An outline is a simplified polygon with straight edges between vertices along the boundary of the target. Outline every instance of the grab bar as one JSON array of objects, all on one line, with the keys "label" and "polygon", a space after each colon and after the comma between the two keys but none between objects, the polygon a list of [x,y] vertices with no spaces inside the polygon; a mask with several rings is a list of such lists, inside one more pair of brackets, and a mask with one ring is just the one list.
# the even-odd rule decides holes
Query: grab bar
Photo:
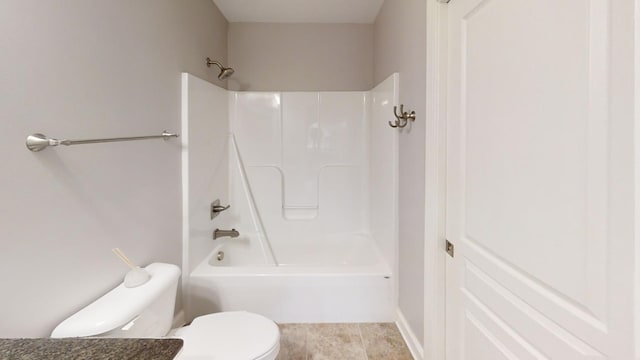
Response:
[{"label": "grab bar", "polygon": [[129,141],[140,140],[159,139],[161,138],[167,140],[172,137],[179,137],[179,135],[163,131],[161,135],[113,138],[96,139],[80,140],[69,140],[65,139],[61,140],[47,137],[48,136],[38,133],[36,133],[28,136],[26,142],[26,146],[30,151],[37,152],[45,149],[50,146],[54,146],[63,145],[68,146],[72,145],[87,144],[111,142]]}]

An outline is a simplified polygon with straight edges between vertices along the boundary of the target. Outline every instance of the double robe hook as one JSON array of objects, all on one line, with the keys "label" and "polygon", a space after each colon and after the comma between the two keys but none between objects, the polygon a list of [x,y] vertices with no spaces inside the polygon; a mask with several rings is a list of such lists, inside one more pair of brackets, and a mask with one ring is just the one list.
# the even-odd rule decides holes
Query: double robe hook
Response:
[{"label": "double robe hook", "polygon": [[400,106],[400,115],[397,111],[397,106],[394,106],[394,115],[396,118],[395,122],[389,121],[389,125],[393,128],[403,128],[407,126],[409,120],[415,121],[415,111],[411,111],[410,113],[404,111],[404,106],[402,103]]}]

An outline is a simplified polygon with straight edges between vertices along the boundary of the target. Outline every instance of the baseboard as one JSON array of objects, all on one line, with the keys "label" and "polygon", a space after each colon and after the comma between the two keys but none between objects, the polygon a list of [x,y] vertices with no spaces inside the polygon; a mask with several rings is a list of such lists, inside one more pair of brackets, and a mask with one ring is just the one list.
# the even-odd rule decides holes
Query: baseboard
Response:
[{"label": "baseboard", "polygon": [[415,360],[423,360],[424,356],[424,351],[422,345],[422,341],[419,340],[411,330],[406,319],[399,308],[396,311],[396,323],[400,332],[412,355]]}]

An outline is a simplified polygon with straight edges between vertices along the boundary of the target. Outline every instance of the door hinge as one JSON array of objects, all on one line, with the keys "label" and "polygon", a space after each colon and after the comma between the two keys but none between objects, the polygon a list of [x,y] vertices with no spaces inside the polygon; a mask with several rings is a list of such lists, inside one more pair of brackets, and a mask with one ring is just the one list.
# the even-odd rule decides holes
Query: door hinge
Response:
[{"label": "door hinge", "polygon": [[453,244],[447,240],[446,241],[446,245],[445,249],[447,253],[447,254],[453,258],[454,256],[454,244]]}]

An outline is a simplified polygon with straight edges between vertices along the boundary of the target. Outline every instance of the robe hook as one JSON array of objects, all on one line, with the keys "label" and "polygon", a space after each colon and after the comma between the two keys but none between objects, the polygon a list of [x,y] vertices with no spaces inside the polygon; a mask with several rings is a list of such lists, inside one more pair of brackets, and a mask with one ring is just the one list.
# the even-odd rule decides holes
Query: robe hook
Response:
[{"label": "robe hook", "polygon": [[398,114],[397,107],[398,106],[394,106],[394,115],[396,118],[395,122],[389,121],[389,125],[393,128],[403,128],[407,126],[409,120],[415,121],[416,116],[414,110],[409,113],[404,111],[404,105],[400,103],[400,114]]}]

